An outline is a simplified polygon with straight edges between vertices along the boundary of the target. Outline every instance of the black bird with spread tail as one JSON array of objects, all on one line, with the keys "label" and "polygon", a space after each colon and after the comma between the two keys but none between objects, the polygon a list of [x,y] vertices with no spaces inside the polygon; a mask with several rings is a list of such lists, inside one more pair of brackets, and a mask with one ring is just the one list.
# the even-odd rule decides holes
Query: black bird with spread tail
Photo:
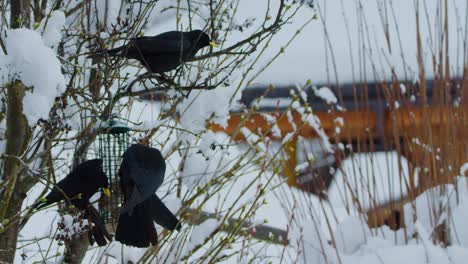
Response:
[{"label": "black bird with spread tail", "polygon": [[159,150],[139,144],[134,144],[125,151],[119,172],[121,188],[124,198],[124,202],[120,210],[120,215],[115,236],[116,240],[124,244],[137,247],[147,247],[151,244],[156,245],[158,241],[157,233],[153,221],[167,229],[172,230],[180,230],[180,225],[179,221],[154,192],[161,186],[164,179],[166,164]]},{"label": "black bird with spread tail", "polygon": [[138,60],[146,67],[149,72],[161,74],[173,70],[186,61],[194,57],[197,52],[204,47],[211,46],[215,47],[216,43],[210,39],[207,33],[200,30],[194,30],[189,32],[175,31],[166,32],[152,37],[146,36],[131,39],[128,44],[112,49],[99,51],[94,54],[99,55],[106,55]]},{"label": "black bird with spread tail", "polygon": [[107,240],[112,241],[112,235],[109,234],[98,211],[90,204],[89,199],[100,190],[107,196],[111,196],[108,187],[107,177],[102,168],[103,162],[101,159],[95,159],[93,160],[85,161],[74,168],[64,179],[57,183],[48,195],[40,201],[34,205],[34,208],[39,209],[54,203],[64,200],[81,210],[85,212],[85,217],[94,225],[88,235],[91,245],[96,241],[99,246],[103,246],[107,244]]}]

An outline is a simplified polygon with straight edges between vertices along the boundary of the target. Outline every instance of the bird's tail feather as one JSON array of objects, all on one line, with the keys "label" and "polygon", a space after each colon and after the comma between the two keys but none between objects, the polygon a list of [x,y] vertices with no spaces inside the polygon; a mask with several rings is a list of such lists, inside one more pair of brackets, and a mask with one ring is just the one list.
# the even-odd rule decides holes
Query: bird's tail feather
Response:
[{"label": "bird's tail feather", "polygon": [[176,230],[180,231],[181,225],[179,221],[175,215],[169,210],[156,194],[154,194],[148,199],[149,203],[149,206],[152,218],[154,221],[163,227],[169,230],[173,230],[178,229]]},{"label": "bird's tail feather", "polygon": [[117,228],[115,236],[115,239],[123,244],[132,246],[137,247],[147,247],[151,244],[156,245],[158,241],[157,233],[151,216],[149,210],[149,202],[150,201],[146,200],[133,208],[131,215],[127,212],[127,213],[120,214]]},{"label": "bird's tail feather", "polygon": [[125,50],[125,46],[121,46],[123,47],[112,48],[114,49],[101,50],[97,51],[98,54],[112,56],[118,56],[122,55],[122,54]]},{"label": "bird's tail feather", "polygon": [[124,49],[123,47],[118,47],[116,48],[110,49],[106,49],[94,51],[92,55],[91,55],[88,57],[95,56],[121,56]]},{"label": "bird's tail feather", "polygon": [[91,229],[91,238],[90,235],[88,236],[91,246],[95,241],[99,246],[103,246],[107,244],[107,240],[112,242],[112,235],[108,232],[106,227],[99,213],[93,206],[89,206],[85,211],[85,215],[94,225]]}]

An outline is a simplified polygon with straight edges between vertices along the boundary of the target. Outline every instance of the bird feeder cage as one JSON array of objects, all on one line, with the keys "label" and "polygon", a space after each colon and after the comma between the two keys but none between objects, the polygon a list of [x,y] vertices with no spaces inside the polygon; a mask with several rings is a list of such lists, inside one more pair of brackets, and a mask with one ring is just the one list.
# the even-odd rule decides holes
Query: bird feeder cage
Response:
[{"label": "bird feeder cage", "polygon": [[108,178],[109,186],[111,193],[111,197],[103,197],[99,202],[100,213],[104,221],[110,230],[111,231],[115,231],[119,215],[119,211],[122,201],[122,197],[119,184],[119,177],[118,173],[123,153],[129,146],[129,139],[130,129],[122,123],[115,121],[110,121],[104,131],[97,137],[96,155],[103,160],[103,168]]}]

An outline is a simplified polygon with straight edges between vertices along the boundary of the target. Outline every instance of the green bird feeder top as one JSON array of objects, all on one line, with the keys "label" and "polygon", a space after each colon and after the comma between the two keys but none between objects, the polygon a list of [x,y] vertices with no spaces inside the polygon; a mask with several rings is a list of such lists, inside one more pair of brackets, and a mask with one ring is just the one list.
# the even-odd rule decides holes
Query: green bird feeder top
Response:
[{"label": "green bird feeder top", "polygon": [[108,134],[117,134],[128,133],[130,130],[131,129],[121,122],[113,120],[111,120],[110,122],[109,120],[107,127],[105,127],[105,133]]}]

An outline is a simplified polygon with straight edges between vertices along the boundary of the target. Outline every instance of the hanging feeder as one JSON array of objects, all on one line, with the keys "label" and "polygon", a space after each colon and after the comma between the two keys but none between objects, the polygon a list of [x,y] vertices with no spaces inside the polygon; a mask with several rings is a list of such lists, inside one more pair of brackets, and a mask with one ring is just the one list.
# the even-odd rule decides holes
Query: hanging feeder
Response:
[{"label": "hanging feeder", "polygon": [[119,211],[122,201],[122,194],[121,196],[119,177],[118,173],[123,153],[129,146],[129,142],[130,128],[126,126],[122,123],[117,121],[110,121],[105,128],[103,133],[99,134],[97,140],[96,153],[97,157],[103,160],[103,168],[108,178],[109,186],[111,193],[111,197],[102,198],[99,202],[100,213],[104,221],[110,230],[108,231],[115,232],[119,216]]}]

